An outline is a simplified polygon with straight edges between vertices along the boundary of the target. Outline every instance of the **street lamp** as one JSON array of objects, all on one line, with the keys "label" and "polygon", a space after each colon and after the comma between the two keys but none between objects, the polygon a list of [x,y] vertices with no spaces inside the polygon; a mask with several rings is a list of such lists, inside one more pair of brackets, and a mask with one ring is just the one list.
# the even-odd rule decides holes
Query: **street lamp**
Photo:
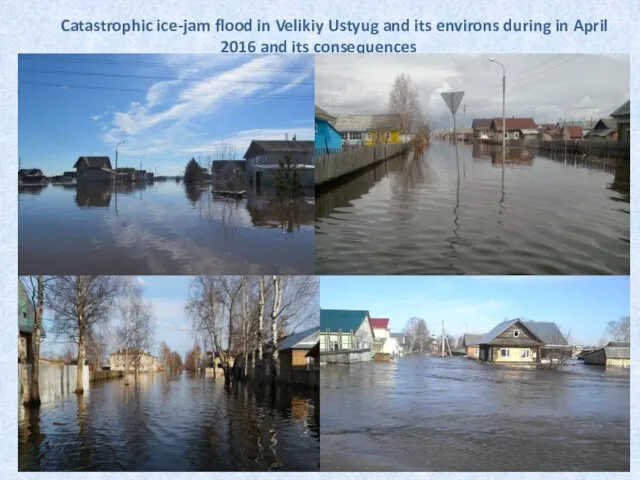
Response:
[{"label": "street lamp", "polygon": [[118,146],[120,146],[122,144],[126,143],[127,140],[126,139],[116,144],[115,151],[115,168],[113,177],[114,179],[114,185],[116,180],[117,175],[118,163]]},{"label": "street lamp", "polygon": [[489,61],[497,64],[501,66],[503,71],[502,82],[502,108],[503,112],[502,116],[503,122],[502,126],[503,128],[502,134],[503,138],[502,140],[503,150],[503,164],[506,156],[506,124],[505,126],[506,120],[505,100],[506,94],[506,79],[505,66],[500,62],[494,59],[490,58]]}]

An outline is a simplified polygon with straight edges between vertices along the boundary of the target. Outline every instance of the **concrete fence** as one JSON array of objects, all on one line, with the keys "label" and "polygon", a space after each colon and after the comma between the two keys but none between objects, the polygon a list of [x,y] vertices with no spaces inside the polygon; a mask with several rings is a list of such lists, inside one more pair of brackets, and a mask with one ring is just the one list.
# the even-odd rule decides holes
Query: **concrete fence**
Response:
[{"label": "concrete fence", "polygon": [[125,375],[123,371],[109,370],[102,370],[96,371],[90,373],[90,382],[99,381],[103,381],[115,378],[121,378]]},{"label": "concrete fence", "polygon": [[[42,403],[48,403],[66,395],[73,393],[76,389],[78,367],[74,365],[53,365],[45,363],[40,363],[39,372],[39,388],[40,398]],[[22,396],[22,368],[27,369],[29,381],[31,380],[31,365],[18,364],[18,398],[20,403]],[[89,367],[85,365],[83,373],[83,389],[88,391],[89,387],[90,376]]]},{"label": "concrete fence", "polygon": [[364,349],[360,350],[353,350],[331,351],[320,351],[320,363],[335,363],[346,364],[364,362],[372,360],[372,351],[369,349]]},{"label": "concrete fence", "polygon": [[315,161],[315,181],[316,185],[322,185],[338,179],[347,175],[356,173],[376,164],[401,154],[409,149],[409,144],[382,144],[377,145],[346,149],[340,153],[316,154]]}]

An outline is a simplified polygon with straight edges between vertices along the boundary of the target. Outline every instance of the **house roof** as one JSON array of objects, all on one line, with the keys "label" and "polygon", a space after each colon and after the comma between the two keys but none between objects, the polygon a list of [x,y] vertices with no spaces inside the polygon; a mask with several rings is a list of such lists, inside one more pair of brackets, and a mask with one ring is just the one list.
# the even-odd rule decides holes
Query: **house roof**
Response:
[{"label": "house roof", "polygon": [[556,128],[561,129],[566,126],[580,126],[584,130],[590,130],[594,127],[596,122],[592,120],[564,120],[557,123]]},{"label": "house roof", "polygon": [[43,175],[43,173],[41,169],[35,168],[31,168],[33,169],[21,169],[17,172],[19,176],[31,175],[35,176],[39,176]]},{"label": "house roof", "polygon": [[[506,130],[517,130],[530,129],[537,130],[537,126],[535,122],[532,118],[505,118]],[[494,118],[492,124],[494,124],[497,131],[502,131],[502,118]]]},{"label": "house roof", "polygon": [[72,168],[79,168],[79,166],[83,165],[88,168],[105,168],[110,169],[112,168],[109,156],[80,156]]},{"label": "house roof", "polygon": [[543,123],[538,125],[538,128],[545,130],[554,130],[556,129],[556,125],[555,124],[547,123]]},{"label": "house roof", "polygon": [[472,129],[488,129],[490,128],[492,123],[492,119],[474,119],[472,122]]},{"label": "house roof", "polygon": [[319,119],[324,120],[328,122],[332,122],[336,120],[336,117],[330,114],[326,111],[320,107],[319,108],[316,104],[315,109],[315,117]]},{"label": "house roof", "polygon": [[369,317],[369,312],[366,310],[341,310],[321,309],[320,320],[320,327],[321,331],[327,331],[336,332],[341,330],[342,332],[357,331],[365,320]]},{"label": "house roof", "polygon": [[478,340],[484,335],[480,334],[464,334],[463,339],[463,344],[466,346],[471,346],[476,345],[478,344]]},{"label": "house roof", "polygon": [[594,127],[593,130],[607,129],[608,130],[616,129],[617,127],[617,123],[616,119],[612,118],[600,118]]},{"label": "house roof", "polygon": [[615,110],[611,115],[613,117],[626,117],[630,116],[630,101],[627,101],[622,105]]},{"label": "house roof", "polygon": [[341,132],[390,131],[398,131],[401,127],[401,118],[399,114],[378,114],[374,115],[350,115],[338,116],[334,122],[332,122],[334,127]]},{"label": "house roof", "polygon": [[388,329],[389,319],[390,318],[370,318],[369,320],[372,328],[381,329]]},{"label": "house roof", "polygon": [[539,338],[542,340],[545,345],[561,345],[566,346],[569,344],[556,324],[552,322],[544,322],[526,321],[528,322],[523,322],[526,327]]},{"label": "house roof", "polygon": [[490,331],[477,340],[477,345],[484,344],[490,344],[494,340],[501,334],[513,325],[519,322],[522,326],[531,332],[533,336],[537,337],[540,342],[545,343],[538,336],[534,331],[530,330],[529,325],[525,322],[517,318],[516,319],[505,321],[497,325]]},{"label": "house roof", "polygon": [[314,327],[297,333],[287,336],[278,343],[277,349],[281,351],[292,349],[305,349],[303,350],[311,349],[319,340],[319,327]]},{"label": "house roof", "polygon": [[585,355],[585,358],[600,352],[604,350],[605,354],[607,358],[615,358],[630,359],[630,344],[627,342],[610,342],[603,348],[601,348]]},{"label": "house roof", "polygon": [[569,125],[568,125],[564,127],[566,130],[568,134],[569,138],[582,138],[583,136],[583,130],[581,126]]},{"label": "house roof", "polygon": [[243,158],[245,159],[266,153],[276,152],[295,153],[301,153],[312,152],[314,148],[314,141],[282,140],[253,140]]},{"label": "house roof", "polygon": [[470,135],[473,134],[473,128],[469,128],[464,127],[460,128],[456,128],[456,134],[466,134]]},{"label": "house roof", "polygon": [[309,351],[305,356],[306,357],[314,357],[319,355],[319,340]]}]

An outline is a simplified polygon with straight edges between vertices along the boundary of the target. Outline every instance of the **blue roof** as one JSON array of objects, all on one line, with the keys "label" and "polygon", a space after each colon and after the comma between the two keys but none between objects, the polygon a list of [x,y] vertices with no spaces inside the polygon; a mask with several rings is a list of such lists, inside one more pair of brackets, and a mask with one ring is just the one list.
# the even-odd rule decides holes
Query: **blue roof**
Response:
[{"label": "blue roof", "polygon": [[339,310],[321,309],[320,320],[320,331],[326,331],[328,330],[333,332],[342,331],[342,332],[357,331],[365,320],[369,317],[369,312],[366,310]]}]

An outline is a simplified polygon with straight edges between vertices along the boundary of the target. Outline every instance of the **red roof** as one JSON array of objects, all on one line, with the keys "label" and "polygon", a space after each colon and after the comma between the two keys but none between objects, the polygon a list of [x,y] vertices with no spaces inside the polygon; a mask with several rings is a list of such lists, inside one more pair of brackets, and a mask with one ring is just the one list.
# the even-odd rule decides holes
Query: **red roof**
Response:
[{"label": "red roof", "polygon": [[570,139],[579,138],[579,139],[583,138],[583,130],[581,126],[566,126],[566,131],[567,129],[568,136]]},{"label": "red roof", "polygon": [[[526,129],[537,130],[537,125],[532,118],[505,118],[506,130],[528,130]],[[492,121],[494,122],[496,131],[502,131],[502,118],[496,118]]]},{"label": "red roof", "polygon": [[370,322],[371,328],[382,329],[388,329],[389,319],[390,318],[370,318]]}]

